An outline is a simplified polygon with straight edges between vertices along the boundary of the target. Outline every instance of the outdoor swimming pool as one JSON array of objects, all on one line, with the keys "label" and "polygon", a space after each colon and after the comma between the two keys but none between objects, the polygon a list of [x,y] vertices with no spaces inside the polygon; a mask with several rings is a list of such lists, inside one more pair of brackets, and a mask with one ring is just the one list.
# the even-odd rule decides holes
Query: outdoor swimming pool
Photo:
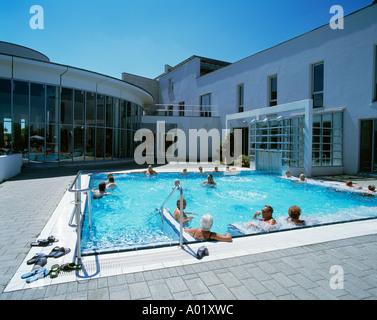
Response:
[{"label": "outdoor swimming pool", "polygon": [[[113,174],[118,187],[110,191],[115,197],[109,195],[92,201],[92,230],[89,229],[88,214],[85,215],[82,234],[81,248],[84,255],[99,252],[111,252],[179,243],[179,232],[165,219],[162,227],[159,209],[172,190],[175,179],[180,179],[187,205],[185,211],[197,213],[191,221],[189,228],[199,227],[200,217],[208,213],[215,217],[211,231],[223,234],[228,231],[234,236],[257,234],[265,231],[244,225],[252,219],[255,212],[262,209],[266,205],[272,206],[274,210],[273,217],[278,221],[274,231],[292,228],[299,228],[285,221],[290,206],[297,205],[302,209],[301,219],[305,220],[307,227],[331,223],[344,222],[377,217],[377,198],[373,196],[364,196],[357,192],[352,192],[339,188],[327,188],[321,183],[304,183],[284,178],[279,175],[253,171],[244,171],[237,175],[229,176],[222,173],[212,173],[217,184],[213,187],[200,185],[207,177],[198,173],[189,173],[185,176],[179,173],[161,173],[156,176],[147,177],[141,173]],[[94,174],[91,178],[90,187],[98,188],[99,182],[107,180],[106,174]],[[180,192],[176,192],[164,207],[173,214]]]}]

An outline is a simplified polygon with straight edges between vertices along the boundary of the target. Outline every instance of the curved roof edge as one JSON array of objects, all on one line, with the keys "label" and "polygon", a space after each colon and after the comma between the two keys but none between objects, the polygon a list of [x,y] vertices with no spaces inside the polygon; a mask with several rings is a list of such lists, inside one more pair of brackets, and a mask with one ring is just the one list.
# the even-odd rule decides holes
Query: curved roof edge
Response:
[{"label": "curved roof edge", "polygon": [[3,54],[32,59],[38,60],[46,62],[50,62],[50,59],[45,55],[40,52],[30,48],[16,44],[11,43],[2,41],[0,41],[0,54]]},{"label": "curved roof edge", "polygon": [[[44,63],[48,65],[62,67],[69,69],[74,70],[77,72],[83,72],[98,77],[102,77],[107,80],[109,80],[124,86],[132,87],[138,91],[143,93],[148,96],[149,96],[152,101],[154,100],[154,96],[149,92],[143,88],[132,83],[125,81],[124,80],[107,75],[77,67],[51,62],[47,57],[43,60],[33,57],[29,57],[2,52],[1,44],[4,43],[0,41],[0,56],[7,56],[14,57],[18,59],[23,59],[28,60],[35,63]],[[37,53],[39,52],[34,51]],[[17,46],[19,45],[14,45]]]}]

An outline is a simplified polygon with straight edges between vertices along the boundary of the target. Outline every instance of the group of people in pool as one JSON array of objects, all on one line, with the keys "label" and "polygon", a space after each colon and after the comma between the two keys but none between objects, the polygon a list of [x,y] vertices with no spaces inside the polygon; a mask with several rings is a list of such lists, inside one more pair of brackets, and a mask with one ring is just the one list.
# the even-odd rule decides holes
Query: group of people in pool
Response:
[{"label": "group of people in pool", "polygon": [[[363,187],[359,186],[355,186],[352,181],[346,181],[345,185],[342,186],[342,188],[347,189],[352,189],[364,191],[366,195],[371,194],[376,194],[376,188],[374,184],[368,185],[368,188],[364,189]],[[304,174],[300,174],[299,179],[300,182],[307,182],[306,176]],[[286,178],[292,178],[291,172],[288,170],[284,173],[286,174]]]},{"label": "group of people in pool", "polygon": [[105,182],[100,182],[98,186],[98,190],[92,189],[93,197],[95,199],[99,199],[103,197],[105,195],[107,195],[116,196],[111,193],[106,191],[106,190],[110,190],[116,188],[117,186],[117,184],[115,183],[113,174],[109,173],[108,175],[107,173],[107,181]]},{"label": "group of people in pool", "polygon": [[[228,232],[223,235],[209,231],[213,223],[213,217],[209,214],[205,214],[200,221],[200,228],[192,228],[194,229],[187,228],[183,231],[190,233],[194,238],[202,240],[232,241],[232,237]],[[273,207],[266,205],[262,210],[255,213],[253,217],[253,223],[249,222],[245,226],[252,227],[264,230],[268,230],[274,227],[276,221],[273,217]],[[288,222],[298,226],[305,226],[305,221],[300,219],[301,212],[301,208],[295,205],[290,207],[288,210],[288,216],[285,220]],[[183,211],[182,218],[184,225],[187,225],[194,217],[191,215],[198,215],[193,213]],[[174,212],[174,219],[179,222],[180,220],[180,198],[177,201],[177,207]],[[182,209],[185,210],[187,204],[185,199],[183,197]],[[187,216],[188,213],[190,217]]]},{"label": "group of people in pool", "polygon": [[[208,174],[206,180],[201,183],[201,185],[215,186],[217,183],[215,182],[212,174]],[[149,165],[147,171],[145,172],[146,176],[151,176],[159,174],[154,170],[152,165]],[[225,172],[225,174],[236,174],[240,172],[235,168],[231,168],[227,165]],[[199,166],[198,169],[200,174],[204,175],[205,173],[202,166]],[[213,172],[216,173],[220,173],[219,169],[216,165]],[[188,173],[186,168],[184,168],[182,172],[182,175],[187,175],[187,173]]]}]

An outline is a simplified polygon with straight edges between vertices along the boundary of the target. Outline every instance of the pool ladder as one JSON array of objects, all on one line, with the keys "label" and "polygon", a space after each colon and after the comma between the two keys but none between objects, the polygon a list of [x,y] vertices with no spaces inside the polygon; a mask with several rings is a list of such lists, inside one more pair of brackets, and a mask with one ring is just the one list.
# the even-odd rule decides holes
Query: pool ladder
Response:
[{"label": "pool ladder", "polygon": [[161,229],[163,229],[163,209],[165,205],[172,196],[178,189],[180,192],[180,237],[180,247],[183,248],[183,203],[183,189],[180,183],[175,186],[170,194],[161,206],[159,210],[159,211],[161,215]]},{"label": "pool ladder", "polygon": [[[75,206],[73,211],[69,222],[69,226],[76,227],[77,236],[76,253],[77,259],[81,261],[81,218],[82,214],[81,209],[81,194],[84,193],[87,195],[88,208],[89,212],[89,227],[90,229],[92,224],[91,222],[92,215],[91,204],[90,187],[81,189],[81,177],[82,171],[79,171],[77,174],[68,191],[74,193],[74,198],[75,198],[74,202]],[[76,216],[76,222],[74,225],[73,220]]]}]

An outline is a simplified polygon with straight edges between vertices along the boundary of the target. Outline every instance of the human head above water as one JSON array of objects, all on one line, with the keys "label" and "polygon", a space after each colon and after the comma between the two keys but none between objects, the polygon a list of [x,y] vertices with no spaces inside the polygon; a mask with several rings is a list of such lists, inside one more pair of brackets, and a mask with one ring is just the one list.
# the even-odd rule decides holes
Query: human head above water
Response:
[{"label": "human head above water", "polygon": [[300,216],[301,212],[301,208],[295,205],[296,206],[292,206],[288,209],[288,213],[289,217],[293,219],[294,220],[298,220]]},{"label": "human head above water", "polygon": [[209,231],[211,229],[213,222],[213,217],[209,214],[203,215],[200,221],[200,226],[203,231]]},{"label": "human head above water", "polygon": [[[186,201],[184,197],[183,199],[183,203],[182,206],[183,204],[183,209],[185,209],[186,205]],[[180,198],[178,198],[177,203],[177,208],[180,208]]]},{"label": "human head above water", "polygon": [[265,218],[272,218],[273,210],[273,208],[271,206],[267,205],[266,204],[262,210],[262,217]]},{"label": "human head above water", "polygon": [[99,191],[105,191],[106,189],[106,183],[105,182],[101,182],[100,184],[99,182]]}]

